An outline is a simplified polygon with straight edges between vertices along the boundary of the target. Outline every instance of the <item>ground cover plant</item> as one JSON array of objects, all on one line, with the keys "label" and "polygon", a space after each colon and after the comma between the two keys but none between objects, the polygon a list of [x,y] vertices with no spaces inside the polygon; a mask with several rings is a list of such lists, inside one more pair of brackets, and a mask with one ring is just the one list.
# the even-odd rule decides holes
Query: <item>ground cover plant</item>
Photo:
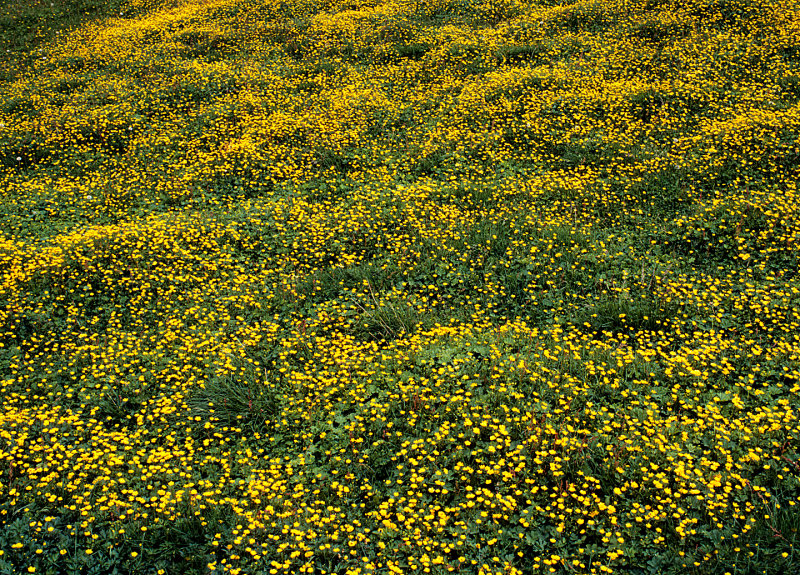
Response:
[{"label": "ground cover plant", "polygon": [[0,573],[102,574],[259,573],[799,573],[800,483],[800,216],[800,4],[795,0],[328,0],[74,1],[0,3]]}]

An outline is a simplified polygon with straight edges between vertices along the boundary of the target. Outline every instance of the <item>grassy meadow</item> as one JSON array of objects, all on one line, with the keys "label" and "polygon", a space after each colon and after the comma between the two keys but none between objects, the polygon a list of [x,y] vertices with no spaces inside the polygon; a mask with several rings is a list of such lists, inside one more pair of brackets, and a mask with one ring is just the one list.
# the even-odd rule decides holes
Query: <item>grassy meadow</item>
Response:
[{"label": "grassy meadow", "polygon": [[0,0],[0,575],[343,574],[792,574],[800,567],[800,0]]}]

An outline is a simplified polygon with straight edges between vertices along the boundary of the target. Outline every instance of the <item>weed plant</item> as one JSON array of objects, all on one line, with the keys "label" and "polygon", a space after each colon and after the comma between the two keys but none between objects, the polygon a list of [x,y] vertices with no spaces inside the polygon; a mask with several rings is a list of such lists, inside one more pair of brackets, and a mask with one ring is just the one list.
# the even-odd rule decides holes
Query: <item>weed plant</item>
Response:
[{"label": "weed plant", "polygon": [[800,192],[800,4],[795,0],[224,0],[2,1],[0,15],[0,573],[92,574],[467,573],[787,574],[800,572]]}]

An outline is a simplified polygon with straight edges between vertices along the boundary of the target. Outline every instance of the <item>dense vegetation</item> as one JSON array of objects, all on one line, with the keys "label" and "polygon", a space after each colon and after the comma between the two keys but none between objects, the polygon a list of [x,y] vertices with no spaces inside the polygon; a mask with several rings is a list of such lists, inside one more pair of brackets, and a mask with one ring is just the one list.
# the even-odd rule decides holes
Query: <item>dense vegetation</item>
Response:
[{"label": "dense vegetation", "polygon": [[800,573],[800,192],[800,3],[796,0],[260,0],[51,2],[5,0],[0,12],[0,573],[102,574],[244,573]]}]

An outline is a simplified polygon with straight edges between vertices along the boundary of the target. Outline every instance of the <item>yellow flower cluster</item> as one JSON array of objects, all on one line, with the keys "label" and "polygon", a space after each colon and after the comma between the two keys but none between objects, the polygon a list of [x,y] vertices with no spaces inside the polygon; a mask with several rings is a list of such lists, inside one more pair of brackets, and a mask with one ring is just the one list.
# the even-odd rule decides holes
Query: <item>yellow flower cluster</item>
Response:
[{"label": "yellow flower cluster", "polygon": [[800,171],[800,2],[743,0],[526,2],[521,0],[212,0],[199,2],[127,1],[121,17],[97,19],[3,62],[0,89],[0,572],[252,573],[576,573],[651,572],[700,573],[797,568],[800,488]]}]

